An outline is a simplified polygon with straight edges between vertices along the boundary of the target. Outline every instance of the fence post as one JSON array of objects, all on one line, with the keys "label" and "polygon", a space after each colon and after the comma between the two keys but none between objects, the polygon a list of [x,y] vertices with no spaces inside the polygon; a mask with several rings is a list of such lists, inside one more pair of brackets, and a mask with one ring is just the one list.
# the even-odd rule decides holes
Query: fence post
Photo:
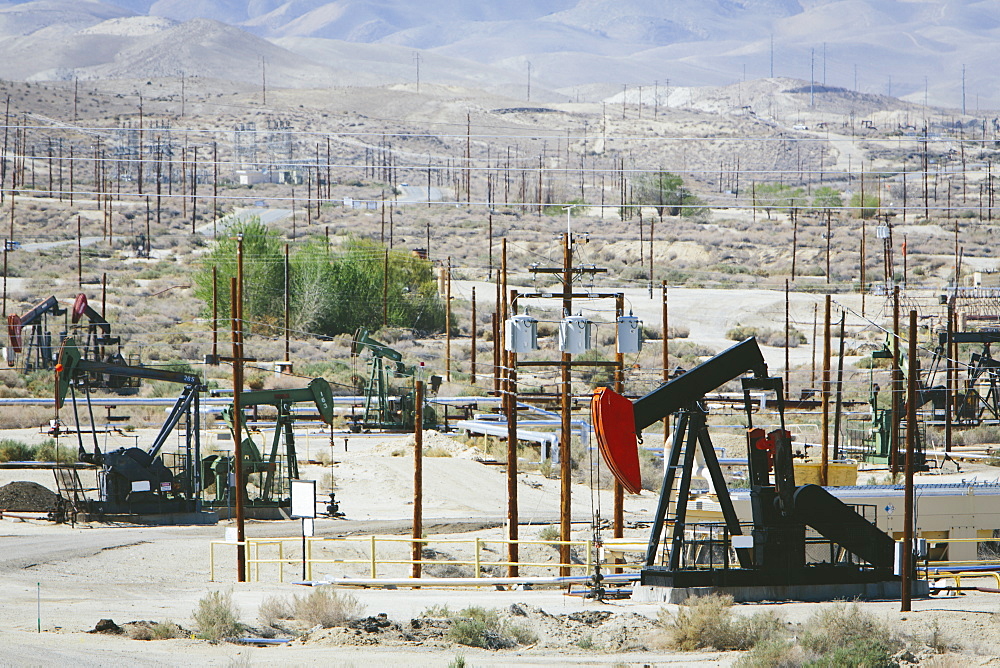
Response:
[{"label": "fence post", "polygon": [[376,572],[376,540],[374,534],[370,538],[370,575],[373,579],[377,577]]},{"label": "fence post", "polygon": [[481,570],[480,566],[481,560],[481,537],[477,536],[475,539],[475,577],[477,578],[481,577]]},{"label": "fence post", "polygon": [[313,581],[313,560],[312,549],[314,540],[307,539],[307,573],[309,581]]}]

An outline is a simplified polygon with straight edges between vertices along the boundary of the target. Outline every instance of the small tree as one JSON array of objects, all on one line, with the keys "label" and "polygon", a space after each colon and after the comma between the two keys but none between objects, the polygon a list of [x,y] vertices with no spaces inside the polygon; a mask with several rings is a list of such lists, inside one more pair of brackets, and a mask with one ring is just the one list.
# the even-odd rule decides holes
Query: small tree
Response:
[{"label": "small tree", "polygon": [[866,218],[870,218],[876,215],[880,202],[877,196],[867,193],[864,194],[863,199],[861,192],[855,192],[850,199],[850,205],[852,209],[854,217]]},{"label": "small tree", "polygon": [[668,215],[695,215],[699,209],[694,207],[702,202],[684,186],[682,177],[664,170],[647,175],[638,180],[633,192],[635,203],[642,205],[655,207],[659,216]]},{"label": "small tree", "polygon": [[211,307],[213,293],[212,266],[217,270],[219,317],[225,319],[230,317],[230,278],[237,276],[237,249],[241,238],[243,246],[243,299],[244,319],[250,322],[275,322],[283,312],[284,277],[282,244],[277,233],[264,225],[257,216],[228,227],[224,236],[220,236],[212,249],[205,257],[205,266],[194,275],[195,295]]},{"label": "small tree", "polygon": [[801,188],[794,188],[788,185],[779,183],[764,183],[756,186],[754,193],[754,204],[764,209],[769,221],[771,217],[771,211],[778,211],[785,212],[804,207],[806,203],[804,192]]},{"label": "small tree", "polygon": [[817,210],[823,210],[843,207],[843,200],[840,191],[828,186],[824,186],[817,189],[814,193],[812,203],[812,207]]}]

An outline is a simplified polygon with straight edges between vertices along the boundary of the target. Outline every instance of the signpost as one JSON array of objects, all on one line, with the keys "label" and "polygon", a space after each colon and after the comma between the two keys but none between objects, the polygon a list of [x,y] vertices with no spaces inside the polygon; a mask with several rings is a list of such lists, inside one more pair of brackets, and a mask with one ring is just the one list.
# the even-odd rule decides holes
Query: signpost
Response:
[{"label": "signpost", "polygon": [[291,517],[301,519],[302,547],[302,578],[306,581],[306,537],[314,536],[314,520],[316,516],[316,480],[291,480]]}]

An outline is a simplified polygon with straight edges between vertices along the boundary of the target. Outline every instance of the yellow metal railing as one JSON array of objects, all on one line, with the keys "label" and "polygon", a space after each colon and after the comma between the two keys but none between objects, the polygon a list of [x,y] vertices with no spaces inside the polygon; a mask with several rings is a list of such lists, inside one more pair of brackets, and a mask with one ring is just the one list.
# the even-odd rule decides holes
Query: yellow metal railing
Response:
[{"label": "yellow metal railing", "polygon": [[[503,567],[514,566],[575,570],[590,574],[595,566],[595,550],[593,540],[562,541],[556,540],[514,540],[498,538],[462,538],[416,539],[405,537],[372,535],[364,537],[306,537],[305,542],[305,580],[313,580],[314,566],[327,564],[366,565],[370,579],[378,578],[381,566],[411,566],[418,563],[422,566],[440,565],[471,566],[474,570],[473,578],[481,578],[483,567]],[[247,575],[249,580],[259,581],[261,565],[277,564],[279,582],[284,582],[284,566],[299,566],[303,563],[301,537],[245,538]],[[580,563],[519,561],[513,562],[503,559],[485,559],[483,553],[485,545],[548,545],[555,548],[566,545],[580,549],[585,557]],[[424,559],[400,558],[384,554],[384,548],[400,544],[469,546],[473,554],[471,559]],[[320,551],[329,548],[342,548],[351,545],[362,545],[364,557],[324,557]],[[210,541],[210,580],[215,582],[216,568],[216,547],[225,545],[238,546],[238,541]],[[619,548],[609,552],[609,559],[600,559],[601,568],[621,568],[628,564],[616,563],[614,557],[622,554]],[[261,557],[261,547],[277,546],[277,556]],[[645,549],[645,544],[637,542],[627,546],[637,552]],[[285,549],[285,543],[294,543],[290,549]]]}]

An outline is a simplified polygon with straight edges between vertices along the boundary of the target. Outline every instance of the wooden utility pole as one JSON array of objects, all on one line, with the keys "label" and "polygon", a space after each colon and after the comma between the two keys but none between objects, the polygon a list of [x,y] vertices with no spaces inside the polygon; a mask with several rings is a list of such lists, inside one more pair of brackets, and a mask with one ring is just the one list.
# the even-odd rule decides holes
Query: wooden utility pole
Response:
[{"label": "wooden utility pole", "polygon": [[[621,347],[619,339],[617,322],[624,314],[624,295],[620,292],[616,297],[616,347],[614,381],[614,391],[620,395],[624,394],[624,356],[621,352],[617,352]],[[624,529],[624,486],[615,478],[613,485],[613,538],[622,538]]]},{"label": "wooden utility pole", "polygon": [[446,381],[451,383],[451,332],[452,328],[451,315],[451,258],[449,257],[447,263],[445,279],[446,289],[445,321],[446,337],[446,347],[445,351],[446,357]]},{"label": "wooden utility pole", "polygon": [[[571,575],[568,565],[570,558],[571,522],[571,414],[572,398],[571,371],[572,355],[564,351],[561,356],[562,360],[561,373],[561,423],[560,446],[560,498],[561,502],[560,519],[560,562],[565,565],[560,567],[560,575],[565,576]],[[567,232],[564,236],[563,263],[563,318],[572,314],[572,242],[571,233]]]},{"label": "wooden utility pole", "polygon": [[[245,522],[244,515],[244,485],[242,447],[242,425],[243,419],[240,399],[243,388],[242,331],[242,324],[240,316],[240,298],[239,279],[233,276],[230,281],[230,304],[232,331],[233,396],[234,464],[235,484],[230,491],[235,497],[237,540],[237,582],[246,582]],[[242,253],[237,254],[241,259]]]},{"label": "wooden utility pole", "polygon": [[77,215],[77,249],[78,263],[77,261],[78,269],[78,288],[82,290],[82,253],[81,216]]},{"label": "wooden utility pole", "polygon": [[212,365],[217,365],[219,360],[218,353],[218,332],[219,328],[218,313],[218,294],[217,267],[213,264],[212,273],[212,361]]},{"label": "wooden utility pole", "polygon": [[863,319],[865,316],[866,280],[866,222],[863,217],[861,221],[862,226],[861,230],[860,249],[860,281],[861,303],[861,314]]},{"label": "wooden utility pole", "polygon": [[893,306],[892,353],[893,357],[892,366],[891,417],[890,450],[890,469],[892,474],[897,474],[900,468],[899,463],[899,452],[900,396],[902,389],[902,383],[900,363],[899,326],[899,286],[893,286]]},{"label": "wooden utility pole", "polygon": [[839,348],[835,405],[834,414],[833,443],[833,459],[837,461],[840,457],[840,432],[843,401],[843,386],[845,343],[845,327],[846,311],[842,310],[839,329]]},{"label": "wooden utility pole", "polygon": [[471,330],[470,334],[471,338],[470,361],[471,368],[470,371],[470,383],[475,385],[477,378],[477,336],[476,289],[473,285],[471,297]]},{"label": "wooden utility pole", "polygon": [[946,322],[945,368],[946,372],[945,407],[945,452],[950,453],[952,446],[952,416],[953,398],[955,390],[955,370],[953,363],[952,350],[954,339],[955,296],[951,295],[947,301]]},{"label": "wooden utility pole", "polygon": [[829,449],[829,408],[830,386],[831,354],[831,297],[828,293],[825,297],[824,324],[824,341],[822,379],[822,442],[820,480],[820,485],[824,486],[828,484]]},{"label": "wooden utility pole", "polygon": [[385,328],[388,324],[388,285],[389,263],[389,251],[387,247],[384,252],[383,283],[383,320],[382,324]]},{"label": "wooden utility pole", "polygon": [[[518,562],[518,518],[517,461],[517,353],[507,352],[505,356],[506,362],[503,374],[505,378],[503,399],[506,403],[507,432],[507,497],[508,501],[507,512],[508,534],[508,577],[517,577],[519,571]],[[510,293],[510,308],[516,314],[517,291],[513,289]],[[506,286],[506,239],[504,239],[503,260],[504,282]],[[501,323],[500,328],[505,330],[505,323]],[[506,306],[503,313],[507,314]]]},{"label": "wooden utility pole", "polygon": [[414,499],[412,535],[412,569],[411,574],[413,578],[421,578],[421,564],[423,548],[422,535],[422,470],[423,448],[423,381],[416,380],[415,385],[414,440]]},{"label": "wooden utility pole", "polygon": [[789,291],[789,280],[785,278],[785,316],[784,337],[785,341],[784,346],[784,390],[785,396],[790,396],[790,387],[789,383],[790,367],[790,358],[789,354],[790,342],[790,314]]},{"label": "wooden utility pole", "polygon": [[[668,295],[667,280],[661,281],[661,315],[662,337],[661,355],[662,379],[665,384],[669,379],[669,330],[668,307]],[[665,449],[669,433],[670,418],[668,416],[663,419],[663,443]]]},{"label": "wooden utility pole", "polygon": [[284,247],[284,328],[286,372],[289,372],[290,358],[290,276],[289,249],[289,245],[287,242]]},{"label": "wooden utility pole", "polygon": [[917,310],[911,310],[909,314],[909,372],[907,382],[907,421],[904,488],[904,522],[901,585],[901,612],[911,611],[911,583],[913,571],[914,495],[913,482],[913,459],[917,428],[916,411],[916,382],[919,368],[917,358]]},{"label": "wooden utility pole", "polygon": [[197,160],[198,147],[196,145],[193,149],[191,186],[192,190],[192,206],[191,215],[192,235],[196,232],[197,195],[197,169],[198,165]]},{"label": "wooden utility pole", "polygon": [[812,333],[812,346],[811,365],[810,388],[815,388],[816,378],[816,361],[818,332],[818,305],[814,304],[814,315]]}]

